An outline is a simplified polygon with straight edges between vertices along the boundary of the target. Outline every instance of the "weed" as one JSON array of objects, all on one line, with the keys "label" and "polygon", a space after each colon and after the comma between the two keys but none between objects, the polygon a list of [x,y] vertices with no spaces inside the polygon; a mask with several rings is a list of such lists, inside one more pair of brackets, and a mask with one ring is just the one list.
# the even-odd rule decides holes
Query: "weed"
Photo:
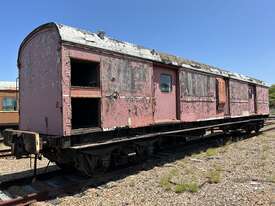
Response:
[{"label": "weed", "polygon": [[263,145],[262,148],[264,152],[265,152],[271,148],[267,145]]},{"label": "weed", "polygon": [[268,158],[268,154],[265,152],[263,152],[261,156],[261,160],[266,160]]},{"label": "weed", "polygon": [[194,193],[198,191],[199,189],[198,184],[195,182],[191,182],[189,183],[185,183],[177,184],[175,187],[174,191],[177,193],[185,192],[186,191]]},{"label": "weed", "polygon": [[186,161],[182,160],[184,161],[179,161],[177,164],[179,167],[184,168],[186,167]]},{"label": "weed", "polygon": [[166,190],[171,190],[172,187],[171,180],[174,176],[178,175],[178,170],[176,169],[172,169],[168,174],[162,177],[161,178],[159,183],[161,187],[165,189]]},{"label": "weed", "polygon": [[167,174],[166,176],[164,176],[160,179],[160,183],[159,183],[161,187],[165,189],[166,190],[170,190],[172,186],[171,182],[170,184],[171,176],[170,178]]},{"label": "weed", "polygon": [[272,175],[268,177],[265,179],[269,182],[275,183],[275,175]]},{"label": "weed", "polygon": [[219,183],[221,178],[221,171],[216,169],[215,170],[211,170],[209,171],[207,176],[208,178],[208,182],[211,184],[215,183]]},{"label": "weed", "polygon": [[135,182],[134,181],[130,181],[129,185],[130,187],[134,187],[135,186]]},{"label": "weed", "polygon": [[207,148],[206,154],[205,152],[206,156],[208,156],[208,157],[217,155],[217,150],[214,148],[209,148],[208,150]]},{"label": "weed", "polygon": [[221,165],[217,164],[214,164],[214,166],[215,170],[219,171],[223,171],[224,170]]}]

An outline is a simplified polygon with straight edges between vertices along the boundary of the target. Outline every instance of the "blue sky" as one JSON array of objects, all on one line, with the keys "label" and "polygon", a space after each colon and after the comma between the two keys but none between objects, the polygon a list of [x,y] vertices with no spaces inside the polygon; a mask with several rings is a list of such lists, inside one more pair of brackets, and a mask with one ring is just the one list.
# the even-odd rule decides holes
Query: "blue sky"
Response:
[{"label": "blue sky", "polygon": [[270,83],[275,83],[275,0],[269,0],[174,0],[140,0],[136,1],[122,0],[109,1],[105,0],[98,1],[84,0],[55,0],[39,1],[35,0],[21,1],[10,0],[1,2],[0,13],[0,80],[15,80],[17,73],[16,63],[18,48],[24,37],[36,27],[44,23],[53,21],[93,31],[104,30],[109,36],[180,56],[220,67],[264,80]]}]

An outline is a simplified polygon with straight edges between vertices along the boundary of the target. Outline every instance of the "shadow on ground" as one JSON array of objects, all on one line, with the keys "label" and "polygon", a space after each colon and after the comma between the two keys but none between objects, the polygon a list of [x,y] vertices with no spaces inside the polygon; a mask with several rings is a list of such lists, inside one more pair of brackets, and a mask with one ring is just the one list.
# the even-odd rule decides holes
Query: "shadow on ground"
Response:
[{"label": "shadow on ground", "polygon": [[[85,191],[86,189],[98,187],[107,187],[105,183],[121,180],[130,175],[134,175],[142,171],[150,170],[156,166],[161,166],[165,164],[174,162],[174,161],[182,159],[185,157],[200,153],[205,151],[210,148],[214,148],[223,146],[223,145],[253,137],[262,133],[263,132],[248,134],[240,131],[228,134],[209,135],[203,138],[180,144],[176,143],[172,144],[168,147],[159,151],[141,163],[132,164],[118,168],[114,168],[107,172],[103,174],[98,174],[91,177],[82,177],[78,172],[70,173],[69,174],[66,170],[62,176],[62,171],[60,177],[64,178],[67,175],[74,175],[74,180],[78,179],[75,177],[78,176],[79,181],[76,187],[75,182],[73,187],[71,187],[69,191],[63,192],[61,193],[51,194],[51,199],[55,199],[57,197],[62,197],[68,195],[68,194],[73,195],[78,194]],[[2,179],[13,179],[21,177],[27,176],[31,177],[32,169],[27,171],[4,175],[0,177],[0,184]],[[48,168],[42,168],[38,169],[38,175],[46,171],[44,170],[52,171],[57,170],[57,166],[51,166]],[[68,185],[73,184],[60,179],[55,177],[55,182],[60,182],[60,185],[64,185],[68,187]],[[275,127],[272,127],[265,130],[266,131],[270,130],[275,129]]]}]

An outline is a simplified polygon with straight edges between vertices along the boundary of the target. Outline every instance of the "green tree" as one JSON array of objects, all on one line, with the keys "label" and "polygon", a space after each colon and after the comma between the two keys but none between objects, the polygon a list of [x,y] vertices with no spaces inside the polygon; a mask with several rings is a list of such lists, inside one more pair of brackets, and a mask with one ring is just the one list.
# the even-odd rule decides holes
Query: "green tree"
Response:
[{"label": "green tree", "polygon": [[275,112],[275,84],[273,84],[269,89],[269,99],[270,107],[271,111]]}]

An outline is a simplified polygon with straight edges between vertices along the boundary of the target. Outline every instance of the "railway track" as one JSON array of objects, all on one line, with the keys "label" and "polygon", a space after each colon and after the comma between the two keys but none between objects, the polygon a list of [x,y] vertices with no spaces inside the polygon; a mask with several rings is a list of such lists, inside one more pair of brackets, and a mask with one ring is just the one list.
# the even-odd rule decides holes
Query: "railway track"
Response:
[{"label": "railway track", "polygon": [[[29,205],[34,202],[41,201],[50,200],[54,198],[68,194],[74,194],[80,191],[84,187],[94,187],[102,185],[105,183],[119,179],[130,174],[136,173],[136,171],[144,169],[144,166],[136,165],[129,170],[128,165],[110,172],[108,172],[102,175],[95,176],[91,178],[89,177],[84,177],[78,174],[73,173],[60,170],[41,174],[38,175],[34,181],[33,177],[26,177],[7,181],[0,183],[0,206],[17,205]],[[153,155],[149,160],[152,161],[157,161],[157,164],[166,163],[193,153],[199,152],[207,148],[220,146],[223,142],[224,136],[222,133],[214,136],[210,135],[207,137],[200,140],[195,140],[185,145],[178,145],[177,147],[171,146]],[[226,136],[235,140],[246,138],[246,133],[235,133]],[[266,131],[275,129],[274,127],[265,129],[261,131]]]},{"label": "railway track", "polygon": [[61,170],[55,170],[55,171],[44,173],[37,175],[35,179],[32,177],[25,177],[11,180],[0,183],[0,206],[23,205],[29,205],[34,202],[46,200],[53,198],[59,195],[69,193],[77,190],[81,188],[80,186],[83,186],[87,178],[71,173]]},{"label": "railway track", "polygon": [[[214,135],[209,135],[201,139],[193,140],[186,143],[172,145],[161,150],[150,157],[145,165],[143,163],[132,165],[124,165],[103,174],[99,174],[92,177],[85,177],[79,174],[79,173],[60,170],[39,174],[35,179],[32,177],[26,177],[7,181],[0,183],[0,206],[21,205],[29,205],[37,201],[42,201],[54,199],[54,198],[68,194],[77,194],[82,188],[89,187],[95,187],[103,185],[108,182],[117,180],[141,170],[153,168],[157,164],[165,164],[174,161],[175,159],[182,158],[185,156],[203,151],[210,147],[218,147],[226,143],[228,140],[233,141],[238,141],[253,136],[253,134],[248,136],[245,132],[235,132],[234,133],[226,134],[221,133]],[[275,128],[270,128],[264,129],[261,131],[268,131]]]}]

